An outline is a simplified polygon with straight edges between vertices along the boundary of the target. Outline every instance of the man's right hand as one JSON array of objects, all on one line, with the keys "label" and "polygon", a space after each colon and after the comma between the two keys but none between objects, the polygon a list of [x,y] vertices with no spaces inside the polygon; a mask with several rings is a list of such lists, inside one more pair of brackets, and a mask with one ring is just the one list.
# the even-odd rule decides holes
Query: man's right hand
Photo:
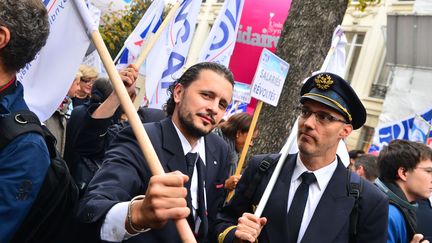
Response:
[{"label": "man's right hand", "polygon": [[410,242],[411,243],[420,243],[418,242],[425,243],[429,243],[429,241],[427,240],[423,240],[424,238],[425,237],[421,234],[415,234]]},{"label": "man's right hand", "polygon": [[[188,180],[187,176],[178,171],[167,173],[168,174],[152,176],[150,179],[144,199],[135,201],[131,207],[131,222],[134,228],[139,229],[151,228],[156,229],[163,227],[169,219],[174,219],[172,220],[187,218],[190,212],[189,208],[187,206],[186,199],[187,191],[184,185]],[[137,233],[132,230],[127,221],[126,228],[129,233]]]},{"label": "man's right hand", "polygon": [[235,236],[238,243],[238,240],[242,241],[255,242],[265,224],[266,224],[267,220],[265,217],[259,218],[252,214],[248,213],[244,213],[238,220],[238,224],[235,232]]}]

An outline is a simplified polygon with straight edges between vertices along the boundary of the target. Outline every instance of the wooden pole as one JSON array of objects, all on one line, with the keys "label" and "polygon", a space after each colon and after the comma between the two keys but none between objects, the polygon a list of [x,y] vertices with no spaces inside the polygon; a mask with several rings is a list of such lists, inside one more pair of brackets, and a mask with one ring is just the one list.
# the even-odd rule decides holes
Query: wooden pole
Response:
[{"label": "wooden pole", "polygon": [[[94,31],[91,35],[93,41],[98,51],[109,77],[120,100],[121,105],[128,118],[128,120],[132,128],[139,145],[143,153],[149,167],[153,175],[157,175],[164,174],[164,170],[160,162],[149,138],[143,127],[138,115],[118,73],[106,47],[100,34],[98,31]],[[195,238],[188,224],[186,219],[176,221],[176,226],[183,242],[196,242]]]},{"label": "wooden pole", "polygon": [[[164,174],[164,170],[160,162],[149,138],[142,124],[118,72],[111,58],[107,48],[97,28],[92,30],[91,25],[93,24],[89,21],[91,18],[85,5],[83,0],[75,0],[74,2],[86,26],[91,32],[91,38],[94,43],[111,81],[112,81],[114,89],[118,96],[122,107],[127,116],[138,143],[143,153],[149,167],[153,175],[157,175]],[[175,221],[176,227],[183,243],[196,243],[196,240],[190,228],[186,219],[184,219]]]},{"label": "wooden pole", "polygon": [[[258,119],[263,103],[261,100],[259,100],[256,107],[249,129],[244,146],[243,147],[240,158],[238,162],[236,170],[234,175],[240,175],[243,166],[248,150]],[[232,190],[228,195],[226,201],[230,200],[234,194],[234,190]]]},{"label": "wooden pole", "polygon": [[149,43],[146,44],[145,48],[143,48],[139,56],[135,62],[136,67],[139,69],[139,68],[147,57],[150,51],[154,45],[161,34],[162,32],[172,19],[174,17],[177,10],[180,6],[180,1],[177,1],[172,8],[154,35],[149,39]]},{"label": "wooden pole", "polygon": [[[155,34],[149,34],[148,39],[142,49],[138,57],[135,62],[135,66],[139,69],[144,62],[156,42],[160,36],[162,32],[175,15],[176,12],[180,5],[180,1],[177,1],[175,5],[171,9],[167,16],[159,27]],[[134,106],[137,111],[145,95],[146,90],[145,89],[145,78],[143,75],[139,74],[136,85],[139,90],[135,99]]]}]

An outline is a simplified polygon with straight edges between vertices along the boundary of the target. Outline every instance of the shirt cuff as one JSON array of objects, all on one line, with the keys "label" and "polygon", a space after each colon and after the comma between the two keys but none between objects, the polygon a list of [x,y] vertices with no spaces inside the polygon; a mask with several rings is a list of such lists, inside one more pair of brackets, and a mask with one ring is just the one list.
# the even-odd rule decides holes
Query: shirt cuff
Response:
[{"label": "shirt cuff", "polygon": [[139,234],[131,234],[126,231],[125,226],[125,222],[127,215],[129,201],[127,202],[123,202],[115,204],[108,212],[103,223],[100,234],[101,234],[101,240],[113,242],[120,242],[128,239]]}]

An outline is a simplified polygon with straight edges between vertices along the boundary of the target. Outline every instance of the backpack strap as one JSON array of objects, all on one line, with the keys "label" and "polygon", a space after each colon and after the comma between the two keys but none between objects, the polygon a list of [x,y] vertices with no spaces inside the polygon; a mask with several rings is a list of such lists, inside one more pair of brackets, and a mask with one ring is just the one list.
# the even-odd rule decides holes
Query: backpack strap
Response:
[{"label": "backpack strap", "polygon": [[349,232],[349,242],[351,243],[355,242],[356,237],[358,232],[357,233],[357,228],[359,212],[359,198],[362,190],[363,184],[363,182],[358,174],[354,173],[349,170],[347,170],[347,182],[348,180],[347,186],[348,196],[353,197],[355,199],[353,208],[350,215]]},{"label": "backpack strap", "polygon": [[259,163],[258,168],[254,176],[244,194],[244,195],[248,200],[252,199],[258,186],[267,172],[277,161],[270,156],[267,156]]},{"label": "backpack strap", "polygon": [[28,110],[24,110],[20,111],[16,111],[6,116],[0,117],[0,149],[2,149],[8,145],[11,141],[20,135],[31,132],[35,132],[40,134],[44,137],[44,132],[42,128],[41,124],[37,116],[32,112]]}]

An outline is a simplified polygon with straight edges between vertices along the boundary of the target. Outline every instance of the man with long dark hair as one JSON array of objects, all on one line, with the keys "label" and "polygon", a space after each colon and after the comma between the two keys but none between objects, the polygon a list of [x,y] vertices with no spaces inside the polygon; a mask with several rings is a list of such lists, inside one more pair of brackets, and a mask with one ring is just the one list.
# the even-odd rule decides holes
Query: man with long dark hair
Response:
[{"label": "man with long dark hair", "polygon": [[78,212],[81,220],[87,224],[87,229],[92,228],[97,237],[106,241],[153,242],[181,242],[172,220],[186,217],[199,242],[206,242],[214,229],[214,221],[219,207],[223,202],[225,195],[223,185],[228,173],[227,166],[228,154],[227,147],[223,140],[211,132],[220,121],[231,99],[233,87],[233,78],[231,72],[223,66],[215,63],[198,63],[187,70],[169,89],[171,95],[164,108],[169,117],[159,122],[145,124],[145,128],[165,171],[174,172],[163,176],[152,176],[130,126],[119,132],[106,153],[104,163],[89,185]]}]

